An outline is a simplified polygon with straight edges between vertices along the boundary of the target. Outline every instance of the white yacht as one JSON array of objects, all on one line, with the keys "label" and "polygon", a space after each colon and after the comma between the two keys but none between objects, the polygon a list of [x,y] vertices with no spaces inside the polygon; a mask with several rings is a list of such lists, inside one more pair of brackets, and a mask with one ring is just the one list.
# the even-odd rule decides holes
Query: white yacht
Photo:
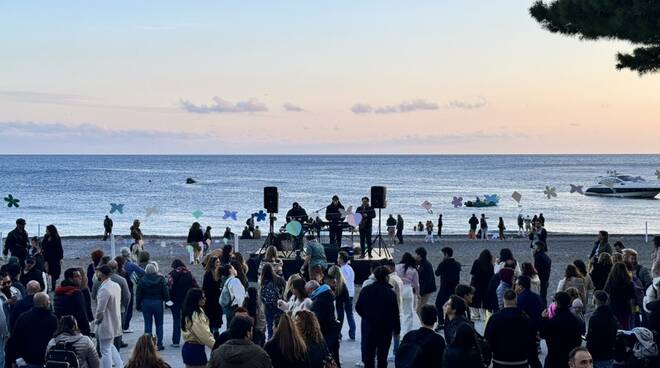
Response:
[{"label": "white yacht", "polygon": [[637,198],[655,198],[660,192],[660,181],[647,181],[640,176],[635,177],[627,175],[615,175],[598,177],[595,184],[587,188],[584,194],[594,196],[614,197]]}]

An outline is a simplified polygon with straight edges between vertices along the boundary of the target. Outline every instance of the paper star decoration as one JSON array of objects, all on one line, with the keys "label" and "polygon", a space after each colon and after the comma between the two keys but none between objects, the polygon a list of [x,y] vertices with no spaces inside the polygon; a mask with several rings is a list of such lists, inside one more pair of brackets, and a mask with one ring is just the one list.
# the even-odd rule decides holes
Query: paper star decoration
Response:
[{"label": "paper star decoration", "polygon": [[660,181],[660,170],[656,170],[655,174],[658,180],[659,179]]},{"label": "paper star decoration", "polygon": [[223,220],[224,218],[224,220],[228,219],[237,220],[237,211],[232,211],[224,210]]},{"label": "paper star decoration", "polygon": [[463,206],[463,199],[462,197],[458,197],[454,196],[452,202],[452,206],[453,204],[454,208],[458,208]]},{"label": "paper star decoration", "polygon": [[429,214],[431,214],[433,213],[432,208],[432,204],[427,200],[425,200],[421,205],[422,208],[426,209]]},{"label": "paper star decoration", "polygon": [[7,206],[10,207],[14,207],[18,208],[20,200],[18,198],[14,198],[11,194],[7,194],[9,195],[3,199],[7,202]]},{"label": "paper star decoration", "polygon": [[520,203],[522,196],[522,194],[516,191],[515,190],[512,194],[512,198],[518,203]]},{"label": "paper star decoration", "polygon": [[198,219],[204,214],[201,210],[197,210],[193,212],[192,211],[192,216],[196,218],[197,219]]},{"label": "paper star decoration", "polygon": [[159,212],[158,208],[154,206],[150,207],[147,207],[146,210],[146,217],[150,217],[150,216],[158,214]]},{"label": "paper star decoration", "polygon": [[256,219],[258,222],[265,221],[267,214],[262,210],[258,211],[260,212],[254,213],[251,215],[254,217],[256,217]]},{"label": "paper star decoration", "polygon": [[116,212],[123,214],[124,206],[124,204],[110,203],[111,207],[110,212],[112,214]]},{"label": "paper star decoration", "polygon": [[578,185],[570,184],[570,193],[575,193],[584,194],[583,190],[583,186],[582,185]]},{"label": "paper star decoration", "polygon": [[557,197],[556,188],[554,187],[546,186],[544,192],[545,196],[549,199],[550,199],[553,197]]}]

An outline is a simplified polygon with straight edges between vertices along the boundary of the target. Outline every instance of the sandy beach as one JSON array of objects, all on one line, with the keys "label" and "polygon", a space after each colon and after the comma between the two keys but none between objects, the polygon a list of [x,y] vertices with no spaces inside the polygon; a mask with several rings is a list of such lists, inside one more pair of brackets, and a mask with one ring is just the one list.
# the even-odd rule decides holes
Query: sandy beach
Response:
[{"label": "sandy beach", "polygon": [[[429,252],[429,260],[435,268],[442,258],[440,250],[444,245],[454,248],[456,260],[462,264],[461,281],[468,284],[470,280],[469,272],[473,261],[484,248],[490,249],[494,254],[498,254],[501,248],[509,247],[519,262],[532,261],[529,245],[527,238],[509,238],[505,240],[481,240],[471,241],[465,236],[446,236],[432,244],[424,243],[424,236],[404,236],[404,244],[395,246],[393,250],[393,258],[398,262],[404,252],[413,252],[418,246],[425,246]],[[586,259],[593,245],[595,235],[551,234],[548,239],[549,254],[553,261],[549,295],[556,287],[557,283],[563,275],[566,265],[576,259]],[[159,263],[162,274],[170,271],[169,265],[174,258],[185,260],[189,259],[183,244],[185,237],[168,237],[146,236],[145,249],[150,252],[152,259]],[[75,266],[85,267],[90,263],[89,253],[98,248],[103,249],[106,253],[110,251],[110,241],[103,241],[99,237],[72,237],[62,239],[65,252],[64,268]],[[639,262],[644,265],[648,265],[652,243],[646,243],[643,235],[615,235],[610,235],[610,242],[621,241],[627,246],[634,248],[639,252]],[[172,318],[166,310],[164,328],[166,349],[160,353],[173,368],[183,367],[179,349],[171,347]],[[343,367],[353,367],[360,359],[359,328],[359,317],[355,314],[358,328],[358,340],[354,341],[343,339],[340,352]],[[124,335],[124,340],[130,347],[121,350],[121,355],[126,363],[136,340],[142,333],[143,325],[142,314],[136,311],[130,327],[136,332]],[[263,240],[240,240],[239,249],[246,257],[262,245]],[[190,266],[197,280],[201,283],[203,272],[201,266]],[[479,331],[483,331],[484,323],[478,320],[475,325]],[[347,337],[347,326],[345,322],[343,334]],[[212,248],[220,247],[223,243],[214,243]],[[117,244],[116,249],[118,253],[121,244]],[[419,327],[419,321],[415,320],[415,325]]]}]

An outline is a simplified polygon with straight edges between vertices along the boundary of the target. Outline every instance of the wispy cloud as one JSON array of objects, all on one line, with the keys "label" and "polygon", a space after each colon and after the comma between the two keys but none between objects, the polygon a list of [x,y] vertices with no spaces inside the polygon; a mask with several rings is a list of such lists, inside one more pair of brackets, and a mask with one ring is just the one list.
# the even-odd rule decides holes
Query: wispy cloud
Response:
[{"label": "wispy cloud", "polygon": [[487,101],[484,97],[478,96],[477,100],[471,101],[466,101],[456,100],[448,102],[448,107],[453,108],[470,110],[477,109],[487,106]]},{"label": "wispy cloud", "polygon": [[423,99],[416,99],[409,101],[404,101],[396,105],[389,105],[374,107],[368,104],[359,103],[352,106],[351,111],[356,114],[366,114],[370,113],[383,114],[395,114],[426,110],[435,110],[439,109],[439,105],[433,102],[429,102]]},{"label": "wispy cloud", "polygon": [[285,103],[284,102],[283,107],[286,111],[295,112],[301,112],[305,110],[301,107],[290,103]]},{"label": "wispy cloud", "polygon": [[75,94],[38,92],[32,91],[0,90],[0,99],[22,103],[60,105],[102,109],[124,110],[140,112],[146,112],[169,113],[177,112],[178,110],[172,107],[143,106],[133,105],[117,105],[100,103],[89,97]]},{"label": "wispy cloud", "polygon": [[251,113],[268,111],[267,106],[256,98],[252,98],[245,101],[239,101],[235,103],[225,100],[216,96],[212,98],[213,104],[195,104],[187,100],[180,100],[179,103],[181,108],[186,112],[200,114],[223,113]]},{"label": "wispy cloud", "polygon": [[116,130],[110,129],[89,123],[77,124],[66,124],[57,122],[53,123],[45,122],[6,122],[0,122],[0,137],[9,137],[7,136],[30,138],[77,138],[83,140],[101,140],[110,139],[125,140],[164,139],[203,139],[208,137],[208,134],[204,134],[137,129]]}]

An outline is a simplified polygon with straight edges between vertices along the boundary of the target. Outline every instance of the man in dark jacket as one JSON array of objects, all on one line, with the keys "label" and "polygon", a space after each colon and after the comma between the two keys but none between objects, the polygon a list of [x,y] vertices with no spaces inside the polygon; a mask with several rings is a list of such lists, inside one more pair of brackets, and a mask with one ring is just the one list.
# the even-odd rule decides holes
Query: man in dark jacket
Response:
[{"label": "man in dark jacket", "polygon": [[268,368],[272,367],[269,355],[260,347],[252,342],[253,324],[252,318],[236,314],[232,319],[229,328],[229,334],[231,338],[212,352],[208,365],[209,368],[243,367],[248,368]]},{"label": "man in dark jacket", "polygon": [[399,214],[397,215],[396,232],[396,236],[399,242],[399,244],[403,244],[403,237],[404,221],[403,217]]},{"label": "man in dark jacket", "polygon": [[445,323],[442,307],[452,294],[454,294],[456,287],[459,284],[460,278],[461,265],[453,258],[453,249],[449,247],[445,247],[441,250],[444,257],[435,270],[435,276],[440,277],[440,287],[438,292],[436,295],[435,306],[438,311],[438,328],[443,328]]},{"label": "man in dark jacket", "polygon": [[545,360],[544,367],[563,368],[568,368],[568,362],[567,358],[571,350],[582,345],[582,340],[581,336],[585,333],[585,327],[583,322],[571,312],[571,298],[569,294],[565,292],[559,292],[555,294],[556,314],[552,319],[548,319],[547,310],[543,312],[543,318],[541,324],[541,337],[545,339],[548,347],[548,353]]},{"label": "man in dark jacket", "polygon": [[528,367],[531,361],[536,360],[537,355],[536,340],[536,330],[532,321],[522,310],[517,307],[516,293],[510,289],[504,292],[503,300],[504,308],[495,314],[489,319],[485,329],[484,336],[488,342],[493,354],[493,368],[524,368]]},{"label": "man in dark jacket", "polygon": [[419,292],[419,299],[417,305],[417,313],[419,317],[421,314],[421,307],[427,304],[428,300],[433,292],[437,290],[435,278],[433,272],[433,268],[431,264],[427,259],[427,252],[424,247],[420,247],[415,250],[415,258],[418,265],[418,272],[420,289]]},{"label": "man in dark jacket", "polygon": [[472,322],[467,319],[466,316],[467,305],[463,299],[456,295],[451,295],[447,302],[443,305],[443,311],[448,320],[445,326],[444,331],[445,339],[448,346],[453,342],[457,330],[463,325],[467,325],[471,328],[474,328]]},{"label": "man in dark jacket", "polygon": [[29,241],[28,233],[25,229],[26,222],[23,218],[16,219],[16,227],[8,233],[4,243],[3,255],[7,256],[10,252],[12,256],[16,256],[19,260],[21,267],[23,267],[28,253]]},{"label": "man in dark jacket", "polygon": [[380,266],[374,270],[375,282],[362,289],[355,307],[356,311],[362,318],[361,324],[362,338],[364,342],[363,361],[366,368],[373,368],[377,357],[378,368],[386,368],[388,353],[393,336],[398,336],[400,332],[400,321],[397,297],[388,282],[390,271],[386,266]]},{"label": "man in dark jacket", "polygon": [[474,213],[473,213],[468,222],[470,227],[469,236],[470,239],[476,239],[476,231],[477,227],[479,224],[479,220]]},{"label": "man in dark jacket", "polygon": [[319,322],[320,328],[327,345],[336,362],[339,362],[339,326],[335,312],[334,295],[330,287],[326,284],[320,285],[315,281],[309,281],[306,285],[306,289],[312,302],[310,309],[316,316]]},{"label": "man in dark jacket", "polygon": [[597,259],[601,253],[607,253],[612,254],[613,250],[608,240],[609,239],[609,235],[607,231],[601,230],[598,235],[597,241],[595,242],[591,252],[590,253],[589,258],[593,264],[597,261]]},{"label": "man in dark jacket", "polygon": [[515,291],[518,295],[517,300],[517,306],[530,317],[537,332],[540,327],[542,317],[542,313],[545,308],[545,305],[538,294],[534,293],[531,289],[531,279],[527,276],[522,275],[517,278],[515,285]]},{"label": "man in dark jacket", "polygon": [[325,216],[327,221],[330,222],[329,230],[330,244],[341,248],[342,236],[342,226],[341,222],[345,219],[340,210],[344,210],[344,207],[339,200],[339,196],[333,195],[331,204],[326,207],[326,211]]},{"label": "man in dark jacket", "polygon": [[[370,206],[368,197],[363,197],[361,206],[357,207],[356,214],[361,214],[362,219],[358,226],[359,230],[360,239],[361,257],[364,258],[366,254],[371,259],[372,247],[372,220],[376,215],[375,210]],[[364,248],[366,243],[366,249]]]},{"label": "man in dark jacket", "polygon": [[43,272],[36,267],[36,263],[34,259],[29,255],[25,260],[25,267],[22,273],[21,272],[20,280],[23,285],[27,285],[31,281],[37,281],[40,286],[40,292],[45,290],[44,276]]},{"label": "man in dark jacket", "polygon": [[47,293],[40,292],[34,295],[34,307],[20,316],[16,323],[6,346],[6,362],[12,362],[21,357],[28,365],[41,366],[45,365],[45,357],[48,343],[56,331],[58,322],[54,314],[50,311],[49,306],[50,302]]},{"label": "man in dark jacket", "polygon": [[537,271],[540,281],[540,296],[544,304],[548,303],[547,302],[547,292],[549,284],[549,280],[551,271],[551,266],[552,262],[550,258],[547,254],[545,250],[545,245],[541,242],[536,242],[534,252],[534,266]]},{"label": "man in dark jacket", "polygon": [[104,234],[103,239],[104,241],[107,240],[108,236],[112,234],[113,222],[113,220],[107,215],[105,215],[105,218],[103,223],[104,229]]},{"label": "man in dark jacket", "polygon": [[83,281],[79,270],[75,268],[70,268],[64,271],[64,278],[59,287],[55,289],[53,301],[53,310],[55,315],[58,319],[66,315],[74,316],[76,320],[81,333],[88,336],[91,333],[85,310],[85,300],[80,287]]},{"label": "man in dark jacket", "polygon": [[[399,353],[409,345],[415,345],[419,347],[419,351],[411,365],[405,365],[416,368],[435,367],[442,367],[442,359],[446,344],[444,338],[432,330],[437,321],[437,312],[434,306],[430,305],[422,306],[421,313],[421,319],[422,327],[417,330],[410,331],[404,336],[399,349]],[[398,360],[404,358],[405,354],[396,354],[395,366],[400,366],[404,364]]]},{"label": "man in dark jacket", "polygon": [[11,314],[9,317],[9,331],[11,332],[17,321],[22,314],[28,311],[33,308],[34,304],[34,300],[33,299],[35,294],[41,291],[40,287],[38,282],[33,280],[28,283],[26,289],[26,296],[15,303],[11,309]]},{"label": "man in dark jacket", "polygon": [[617,331],[620,327],[619,323],[608,305],[609,297],[605,291],[599,290],[594,293],[594,299],[596,308],[589,320],[587,336],[587,347],[593,359],[596,366],[612,366],[614,357],[616,337]]}]

